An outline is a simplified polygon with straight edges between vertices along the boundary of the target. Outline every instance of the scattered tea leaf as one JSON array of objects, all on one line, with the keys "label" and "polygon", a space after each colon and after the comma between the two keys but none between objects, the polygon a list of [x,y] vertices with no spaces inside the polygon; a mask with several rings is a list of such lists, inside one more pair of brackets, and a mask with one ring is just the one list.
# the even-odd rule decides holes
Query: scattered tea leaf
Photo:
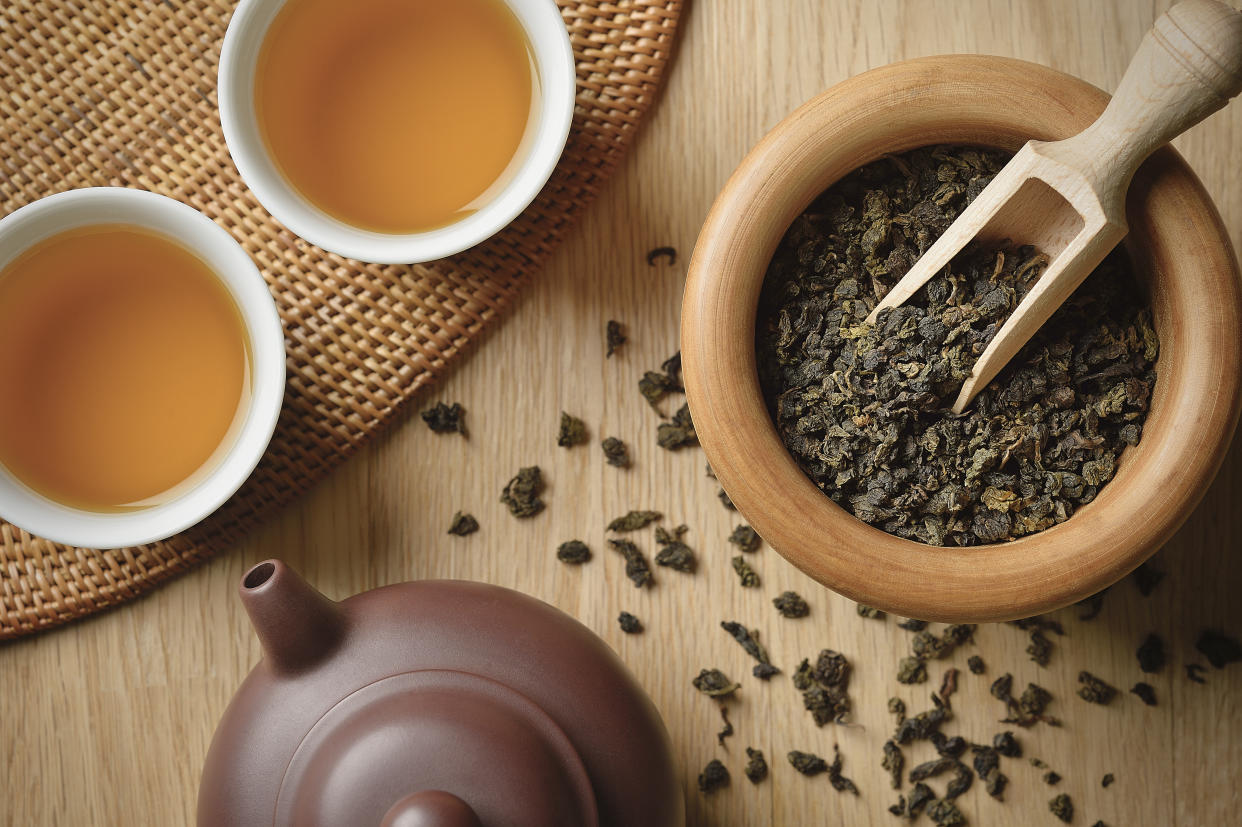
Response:
[{"label": "scattered tea leaf", "polygon": [[613,548],[623,555],[625,562],[625,574],[633,583],[637,587],[651,586],[654,581],[648,565],[641,552],[635,544],[627,540],[609,538],[608,542]]},{"label": "scattered tea leaf", "polygon": [[790,677],[796,689],[804,691],[810,688],[814,683],[813,670],[808,659],[803,659],[795,671]]},{"label": "scattered tea leaf", "polygon": [[837,792],[849,792],[859,796],[859,792],[853,781],[842,774],[843,760],[838,745],[834,744],[834,757],[832,763],[828,765],[827,769],[829,782]]},{"label": "scattered tea leaf", "polygon": [[906,716],[906,705],[902,699],[895,697],[891,697],[888,701],[887,707],[890,714],[893,714],[896,718],[896,723],[899,727],[904,721]]},{"label": "scattered tea leaf", "polygon": [[809,613],[809,606],[804,598],[792,591],[785,591],[772,600],[777,610],[783,617],[793,619],[806,617]]},{"label": "scattered tea leaf", "polygon": [[626,343],[627,338],[620,323],[614,320],[609,320],[606,324],[606,358],[610,358],[620,347]]},{"label": "scattered tea leaf", "polygon": [[1052,813],[1063,822],[1068,824],[1072,822],[1074,809],[1070,797],[1066,794],[1062,793],[1054,798],[1049,802],[1049,808]]},{"label": "scattered tea leaf", "polygon": [[748,525],[740,525],[735,527],[728,540],[731,543],[738,547],[742,552],[753,552],[757,551],[760,545],[760,538],[753,528]]},{"label": "scattered tea leaf", "polygon": [[1112,773],[1108,773],[1103,776],[1101,781],[1101,785],[1103,788],[1107,788],[1114,783],[1115,779],[1114,775]]},{"label": "scattered tea leaf", "polygon": [[768,766],[764,754],[761,750],[753,749],[747,746],[746,750],[748,762],[744,771],[748,779],[754,784],[758,784],[768,776]]},{"label": "scattered tea leaf", "polygon": [[912,619],[905,619],[897,624],[899,628],[909,631],[916,632],[925,630],[929,624],[927,621]]},{"label": "scattered tea leaf", "polygon": [[649,266],[654,266],[659,258],[665,258],[670,266],[676,265],[677,253],[676,249],[670,246],[653,248],[646,255],[646,259]]},{"label": "scattered tea leaf", "polygon": [[479,524],[474,516],[468,513],[458,511],[453,515],[450,527],[447,533],[451,535],[462,536],[466,536],[479,530]]},{"label": "scattered tea leaf", "polygon": [[1057,773],[1051,770],[1043,774],[1042,780],[1047,784],[1054,786],[1060,782],[1061,776]]},{"label": "scattered tea leaf", "polygon": [[657,431],[657,444],[665,449],[675,451],[688,446],[698,444],[698,440],[691,417],[688,405],[683,405],[674,415],[671,422],[659,424]]},{"label": "scattered tea leaf", "polygon": [[725,508],[731,511],[736,511],[736,508],[728,495],[722,487],[718,491],[717,497]]},{"label": "scattered tea leaf", "polygon": [[758,630],[749,630],[739,622],[721,621],[721,627],[733,637],[745,651],[761,665],[770,668],[756,672],[756,676],[766,680],[780,671],[771,664],[767,649],[760,643]]},{"label": "scattered tea leaf", "polygon": [[891,739],[883,744],[883,753],[882,766],[890,775],[893,790],[900,790],[903,784],[902,778],[905,759],[900,747]]},{"label": "scattered tea leaf", "polygon": [[723,724],[722,728],[717,734],[718,746],[725,747],[725,739],[734,735],[734,728],[729,720],[727,707],[722,704],[720,707],[720,712]]},{"label": "scattered tea leaf", "polygon": [[440,401],[427,410],[421,412],[420,416],[432,431],[436,433],[459,433],[466,437],[464,421],[465,409],[458,403],[454,403],[450,406]]},{"label": "scattered tea leaf", "polygon": [[691,573],[695,570],[697,562],[692,550],[680,539],[687,533],[688,529],[684,524],[678,526],[671,533],[660,526],[656,526],[655,535],[656,541],[661,547],[655,558],[657,565],[667,567],[683,573]]},{"label": "scattered tea leaf", "polygon": [[950,698],[956,691],[959,672],[956,668],[949,668],[944,673],[941,686],[938,695],[941,701],[946,707],[951,706],[950,702]]},{"label": "scattered tea leaf", "polygon": [[1078,689],[1078,695],[1088,702],[1107,706],[1115,696],[1117,692],[1116,688],[1097,677],[1086,671],[1081,671],[1077,677],[1082,686]]},{"label": "scattered tea leaf", "polygon": [[1166,574],[1152,565],[1147,561],[1138,566],[1132,574],[1135,583],[1141,595],[1145,597],[1149,596],[1164,578]]},{"label": "scattered tea leaf", "polygon": [[747,588],[757,588],[761,584],[758,575],[741,555],[732,558],[732,565],[739,578],[741,586]]},{"label": "scattered tea leaf", "polygon": [[905,745],[915,740],[928,740],[934,732],[938,732],[941,725],[952,717],[952,713],[944,707],[936,706],[931,709],[906,719],[899,724],[893,739],[899,744]]},{"label": "scattered tea leaf", "polygon": [[1047,666],[1050,660],[1051,654],[1053,647],[1052,643],[1040,630],[1036,629],[1030,632],[1030,641],[1026,649],[1026,651],[1032,661],[1041,666]]},{"label": "scattered tea leaf", "polygon": [[561,562],[572,565],[579,565],[588,562],[591,558],[591,552],[588,546],[580,540],[571,540],[561,544],[557,550],[556,556]]},{"label": "scattered tea leaf", "polygon": [[659,512],[652,511],[633,510],[622,516],[614,519],[608,523],[607,530],[614,532],[629,532],[641,529],[661,519],[663,515]]},{"label": "scattered tea leaf", "polygon": [[1095,619],[1102,610],[1104,599],[1108,590],[1106,587],[1105,589],[1078,602],[1076,605],[1082,609],[1078,616],[1081,621],[1089,621]]},{"label": "scattered tea leaf", "polygon": [[585,423],[580,419],[562,411],[557,440],[557,445],[561,447],[571,447],[583,444],[589,440]]},{"label": "scattered tea leaf", "polygon": [[621,439],[614,437],[608,437],[602,441],[601,446],[608,465],[621,468],[628,468],[631,463],[628,447]]},{"label": "scattered tea leaf", "polygon": [[638,618],[628,612],[622,611],[619,616],[618,620],[621,630],[627,634],[637,634],[643,632],[643,627]]},{"label": "scattered tea leaf", "polygon": [[984,674],[986,670],[986,666],[982,658],[978,655],[973,655],[966,661],[971,674],[980,675]]},{"label": "scattered tea leaf", "polygon": [[798,772],[806,776],[813,776],[825,772],[828,768],[827,762],[816,754],[794,750],[787,754],[788,761]]},{"label": "scattered tea leaf", "polygon": [[1204,684],[1207,682],[1200,676],[1207,669],[1199,664],[1186,664],[1185,669],[1188,679],[1195,683]]},{"label": "scattered tea leaf", "polygon": [[875,608],[861,604],[857,604],[856,607],[857,614],[861,617],[873,619],[885,619],[886,613]]},{"label": "scattered tea leaf", "polygon": [[508,506],[510,513],[519,518],[529,518],[539,513],[546,507],[540,496],[544,487],[540,468],[537,465],[520,469],[517,475],[510,480],[503,490],[501,501]]},{"label": "scattered tea leaf", "polygon": [[731,681],[724,673],[717,669],[703,669],[692,681],[693,686],[702,693],[711,697],[722,698],[731,695],[740,688],[740,684]]},{"label": "scattered tea leaf", "polygon": [[1143,642],[1136,651],[1136,655],[1142,672],[1149,673],[1159,673],[1163,668],[1166,661],[1164,642],[1158,635],[1152,633],[1147,635]]},{"label": "scattered tea leaf", "polygon": [[926,811],[929,817],[937,827],[964,827],[967,823],[966,819],[952,801],[945,799],[939,799],[932,802]]},{"label": "scattered tea leaf", "polygon": [[697,781],[700,792],[705,793],[710,793],[722,787],[729,786],[730,778],[727,768],[717,759],[711,759],[698,777]]},{"label": "scattered tea leaf", "polygon": [[1152,706],[1157,706],[1157,701],[1154,689],[1151,685],[1143,682],[1139,682],[1134,685],[1130,691],[1142,700],[1145,705]]},{"label": "scattered tea leaf", "polygon": [[1213,667],[1220,669],[1231,663],[1242,661],[1242,644],[1236,639],[1228,636],[1217,630],[1204,630],[1195,644],[1196,649],[1205,656]]},{"label": "scattered tea leaf", "polygon": [[1021,757],[1022,753],[1020,742],[1018,742],[1013,732],[1009,731],[1005,731],[995,735],[993,741],[993,749],[999,754],[1011,758],[1016,758]]},{"label": "scattered tea leaf", "polygon": [[927,681],[928,675],[924,661],[920,657],[908,656],[901,659],[898,665],[896,680],[903,684],[912,684],[923,683]]}]

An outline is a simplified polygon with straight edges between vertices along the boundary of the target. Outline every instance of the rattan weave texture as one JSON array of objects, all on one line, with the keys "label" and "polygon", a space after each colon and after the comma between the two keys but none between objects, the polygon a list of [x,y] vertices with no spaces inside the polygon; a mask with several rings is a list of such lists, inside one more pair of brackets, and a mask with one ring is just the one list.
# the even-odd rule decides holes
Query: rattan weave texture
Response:
[{"label": "rattan weave texture", "polygon": [[[188,532],[161,543],[109,552],[56,545],[0,521],[0,640],[44,630],[137,597],[237,540],[266,514],[299,495],[396,417],[405,402],[430,382],[501,314],[613,170],[654,100],[673,44],[683,0],[558,1],[577,60],[577,110],[565,155],[542,194],[510,227],[482,246],[428,266],[367,265],[324,252],[295,236],[268,215],[243,185],[225,147],[216,107],[215,81],[220,45],[235,2],[216,0],[6,0],[0,4],[0,215],[60,190],[91,186],[124,186],[152,190],[193,205],[232,233],[262,270],[278,306],[285,328],[288,376],[283,413],[270,448],[253,477],[220,511]],[[20,404],[21,388],[3,388],[4,404]]]}]

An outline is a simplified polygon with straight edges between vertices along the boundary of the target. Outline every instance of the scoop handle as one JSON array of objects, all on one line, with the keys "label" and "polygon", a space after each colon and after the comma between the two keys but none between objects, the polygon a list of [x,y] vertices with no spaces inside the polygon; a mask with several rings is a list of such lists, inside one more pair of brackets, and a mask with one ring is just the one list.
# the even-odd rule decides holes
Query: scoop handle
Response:
[{"label": "scoop handle", "polygon": [[1242,90],[1242,13],[1216,0],[1184,0],[1159,17],[1140,45],[1107,108],[1089,131],[1102,166],[1126,181],[1150,153],[1222,107]]}]

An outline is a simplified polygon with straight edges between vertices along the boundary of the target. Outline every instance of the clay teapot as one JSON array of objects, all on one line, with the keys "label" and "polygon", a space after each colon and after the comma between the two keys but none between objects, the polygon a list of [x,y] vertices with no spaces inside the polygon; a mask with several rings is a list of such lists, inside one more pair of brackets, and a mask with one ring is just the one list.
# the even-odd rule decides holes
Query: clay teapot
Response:
[{"label": "clay teapot", "polygon": [[425,581],[391,585],[337,603],[326,598],[280,561],[268,559],[244,575],[239,592],[265,653],[233,698],[213,738],[202,775],[197,818],[200,827],[255,827],[262,825],[389,827],[555,827],[679,827],[685,817],[667,733],[655,708],[609,648],[586,627],[546,603],[507,589],[465,581]]}]

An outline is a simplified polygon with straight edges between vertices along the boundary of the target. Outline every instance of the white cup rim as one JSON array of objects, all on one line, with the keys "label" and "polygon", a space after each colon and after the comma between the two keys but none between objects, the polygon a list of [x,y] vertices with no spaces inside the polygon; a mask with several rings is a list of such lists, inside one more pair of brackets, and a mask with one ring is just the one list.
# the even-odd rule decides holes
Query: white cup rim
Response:
[{"label": "white cup rim", "polygon": [[137,546],[165,539],[194,525],[219,508],[240,488],[263,456],[276,426],[284,394],[285,358],[283,329],[271,293],[254,263],[227,231],[193,208],[173,199],[146,191],[116,187],[98,187],[67,191],[33,202],[0,219],[0,270],[39,241],[68,230],[91,225],[129,225],[152,231],[174,241],[205,262],[226,287],[241,314],[251,349],[251,396],[247,410],[228,447],[199,481],[167,502],[145,508],[115,512],[87,511],[50,500],[26,486],[0,465],[0,516],[37,536],[65,545],[106,549]]},{"label": "white cup rim", "polygon": [[503,0],[521,25],[529,41],[541,88],[530,147],[509,181],[492,200],[468,216],[443,227],[410,234],[387,234],[350,226],[314,206],[288,182],[270,157],[254,114],[253,95],[255,65],[268,27],[286,0],[241,0],[228,26],[221,51],[217,89],[221,122],[228,149],[245,183],[268,212],[297,235],[326,250],[360,261],[385,264],[423,263],[453,255],[490,238],[514,220],[536,197],[553,173],[567,141],[576,101],[576,66],[566,26],[554,0]]}]

